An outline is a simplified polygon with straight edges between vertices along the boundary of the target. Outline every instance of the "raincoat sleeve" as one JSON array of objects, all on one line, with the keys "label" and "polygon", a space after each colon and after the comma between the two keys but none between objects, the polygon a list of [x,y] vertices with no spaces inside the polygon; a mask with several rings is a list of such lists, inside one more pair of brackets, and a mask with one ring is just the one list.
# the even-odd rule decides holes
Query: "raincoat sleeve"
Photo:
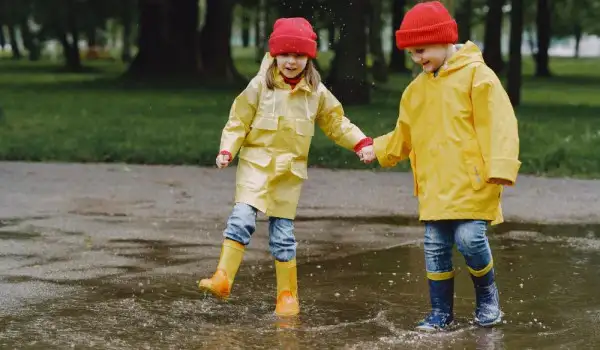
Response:
[{"label": "raincoat sleeve", "polygon": [[401,98],[399,110],[399,117],[395,129],[387,134],[374,139],[374,148],[376,156],[381,167],[393,167],[399,162],[409,157],[412,147],[408,108],[410,85]]},{"label": "raincoat sleeve", "polygon": [[317,113],[316,122],[326,136],[340,146],[349,150],[353,150],[359,143],[366,138],[365,134],[347,118],[344,115],[344,111],[342,105],[328,89],[322,87],[322,91],[319,105],[319,109]]},{"label": "raincoat sleeve", "polygon": [[515,183],[521,163],[518,159],[519,155],[519,141],[517,120],[511,103],[508,96],[496,74],[487,66],[481,65],[475,72],[472,89],[473,114],[475,130],[486,168],[486,181],[492,178],[504,179],[510,181],[511,185]]},{"label": "raincoat sleeve", "polygon": [[255,115],[263,82],[263,77],[258,75],[253,78],[244,91],[236,97],[231,107],[228,120],[222,132],[220,147],[221,152],[228,152],[233,159],[239,150],[247,134],[250,130],[250,126]]}]

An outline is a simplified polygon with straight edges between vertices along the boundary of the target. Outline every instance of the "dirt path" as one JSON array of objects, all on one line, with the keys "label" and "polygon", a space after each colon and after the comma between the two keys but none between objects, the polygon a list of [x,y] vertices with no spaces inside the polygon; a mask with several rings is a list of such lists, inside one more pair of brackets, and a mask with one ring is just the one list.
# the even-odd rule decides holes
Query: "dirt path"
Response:
[{"label": "dirt path", "polygon": [[[4,218],[52,215],[107,216],[130,217],[166,217],[174,219],[211,219],[225,220],[231,208],[234,188],[235,168],[219,171],[211,168],[113,165],[49,164],[14,163],[0,163],[0,199],[3,203],[0,217]],[[299,208],[299,219],[315,217],[370,217],[393,216],[411,217],[417,214],[417,201],[412,195],[412,176],[408,173],[357,171],[337,171],[318,169],[309,169],[309,179],[305,185]],[[542,223],[600,223],[600,180],[551,179],[520,176],[516,187],[506,189],[504,197],[504,210],[507,221],[518,221]]]}]

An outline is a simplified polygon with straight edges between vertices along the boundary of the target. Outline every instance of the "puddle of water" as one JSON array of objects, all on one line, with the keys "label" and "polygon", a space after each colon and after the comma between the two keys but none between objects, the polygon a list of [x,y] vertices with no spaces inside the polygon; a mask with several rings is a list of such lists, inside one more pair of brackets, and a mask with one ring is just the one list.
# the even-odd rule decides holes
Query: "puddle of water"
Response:
[{"label": "puddle of water", "polygon": [[[245,348],[333,348],[356,349],[391,348],[552,348],[593,347],[600,342],[600,301],[597,297],[600,284],[597,272],[600,268],[600,250],[597,238],[582,233],[579,238],[551,236],[522,231],[493,235],[491,240],[497,265],[498,280],[506,323],[496,329],[480,329],[470,325],[474,304],[473,287],[462,259],[456,252],[455,264],[459,271],[456,282],[455,308],[458,325],[453,331],[437,334],[422,334],[413,331],[415,324],[429,309],[422,248],[418,244],[379,251],[372,251],[324,261],[299,262],[299,280],[302,314],[294,320],[282,320],[273,316],[275,293],[275,278],[273,265],[242,265],[231,300],[225,304],[197,292],[195,281],[202,276],[180,274],[170,275],[150,275],[135,278],[109,277],[72,282],[78,289],[77,293],[34,305],[23,306],[18,313],[0,318],[0,346],[8,348],[32,348],[101,347],[106,349],[147,348],[179,349],[184,348],[230,349]],[[157,242],[145,242],[153,248],[144,251],[167,264],[172,262]],[[141,244],[137,241],[121,241],[120,244]],[[14,283],[30,283],[16,279]]]},{"label": "puddle of water", "polygon": [[41,234],[36,232],[30,232],[8,231],[0,231],[0,240],[29,240],[41,237]]}]

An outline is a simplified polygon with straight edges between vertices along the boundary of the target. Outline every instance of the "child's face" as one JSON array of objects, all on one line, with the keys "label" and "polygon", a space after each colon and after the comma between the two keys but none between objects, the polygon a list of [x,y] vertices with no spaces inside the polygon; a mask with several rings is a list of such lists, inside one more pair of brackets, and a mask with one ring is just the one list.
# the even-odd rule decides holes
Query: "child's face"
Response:
[{"label": "child's face", "polygon": [[426,45],[428,46],[413,47],[407,48],[406,51],[410,54],[413,61],[417,64],[421,65],[424,71],[429,73],[435,71],[441,67],[447,59],[449,50],[448,45]]},{"label": "child's face", "polygon": [[279,70],[285,77],[289,78],[293,78],[299,76],[305,68],[307,64],[308,60],[308,56],[304,55],[290,54],[284,54],[276,56],[277,66]]}]

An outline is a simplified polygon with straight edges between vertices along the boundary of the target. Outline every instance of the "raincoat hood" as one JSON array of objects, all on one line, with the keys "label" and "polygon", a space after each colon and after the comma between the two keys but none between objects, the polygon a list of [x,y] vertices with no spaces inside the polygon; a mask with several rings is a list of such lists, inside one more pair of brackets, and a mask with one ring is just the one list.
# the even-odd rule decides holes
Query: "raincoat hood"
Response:
[{"label": "raincoat hood", "polygon": [[481,51],[475,43],[468,41],[464,44],[459,44],[455,45],[457,50],[453,56],[448,60],[444,66],[440,71],[440,74],[448,74],[458,70],[468,65],[475,63],[484,63],[483,55]]},{"label": "raincoat hood", "polygon": [[269,52],[266,52],[261,62],[259,70],[257,74],[261,76],[265,76],[268,69],[272,63],[274,59],[275,58],[271,56]]}]

